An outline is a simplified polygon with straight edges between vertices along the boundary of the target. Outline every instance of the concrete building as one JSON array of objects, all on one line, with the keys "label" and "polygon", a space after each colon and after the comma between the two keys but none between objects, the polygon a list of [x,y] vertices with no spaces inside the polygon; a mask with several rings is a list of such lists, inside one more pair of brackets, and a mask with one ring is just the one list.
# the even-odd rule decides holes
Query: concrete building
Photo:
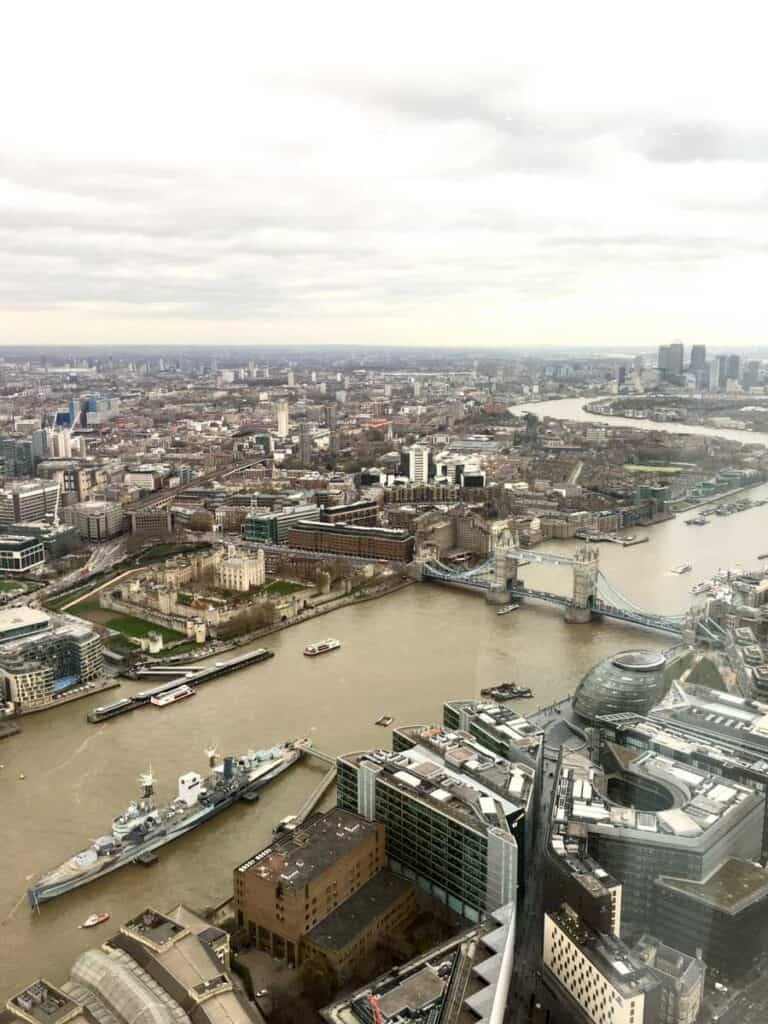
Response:
[{"label": "concrete building", "polygon": [[542,735],[527,719],[508,707],[494,702],[474,701],[451,701],[443,704],[443,723],[448,730],[460,730],[470,734],[490,751],[509,760],[522,760],[532,766],[538,766],[543,748]]},{"label": "concrete building", "polygon": [[281,544],[287,542],[290,529],[300,521],[311,522],[320,519],[321,511],[317,505],[303,504],[272,513],[266,513],[259,511],[254,511],[247,513],[241,527],[241,535],[244,540],[259,543]]},{"label": "concrete building", "polygon": [[360,500],[346,504],[323,506],[321,512],[321,521],[336,524],[344,524],[368,526],[373,526],[377,525],[378,505],[374,500]]},{"label": "concrete building", "polygon": [[141,1021],[154,1024],[265,1024],[260,1011],[243,997],[228,972],[230,963],[229,936],[185,908],[179,906],[167,916],[149,908],[131,920],[103,944],[80,954],[70,968],[68,979],[58,988],[41,978],[10,998],[0,1013],[0,1024],[136,1024]]},{"label": "concrete building", "polygon": [[[653,907],[653,928],[678,948],[693,956],[701,949],[704,962],[727,978],[737,978],[751,969],[752,958],[768,951],[768,871],[754,862],[736,858],[728,858],[705,878],[700,880],[662,876],[657,878],[649,900]],[[749,937],[749,957],[745,956],[745,936]]]},{"label": "concrete building", "polygon": [[339,756],[337,794],[339,806],[386,825],[386,856],[391,869],[418,884],[457,913],[472,921],[515,898],[518,884],[518,847],[512,831],[521,813],[520,801],[506,797],[456,767],[448,767],[438,753],[420,744],[408,750],[392,754],[378,750]]},{"label": "concrete building", "polygon": [[279,438],[283,439],[287,438],[289,431],[289,406],[287,401],[282,400],[277,403],[276,417],[277,415],[277,428],[276,432]]},{"label": "concrete building", "polygon": [[546,980],[555,991],[564,1005],[573,1007],[573,1021],[587,1020],[595,1024],[660,1024],[661,983],[649,967],[630,953],[626,946],[613,936],[602,934],[589,927],[568,904],[558,910],[545,913],[542,960]]},{"label": "concrete building", "polygon": [[18,714],[42,710],[76,694],[84,696],[102,676],[104,662],[101,636],[82,620],[66,615],[50,615],[44,629],[34,628],[34,636],[25,636],[0,646],[0,683],[5,693],[5,699],[11,702]]},{"label": "concrete building", "polygon": [[0,535],[0,572],[19,574],[28,572],[44,564],[45,560],[45,548],[41,541],[33,537],[4,533]]},{"label": "concrete building", "polygon": [[32,481],[8,480],[0,490],[0,527],[9,526],[16,523],[43,520],[47,517],[53,518],[56,514],[59,502],[59,482],[39,480]]},{"label": "concrete building", "polygon": [[421,484],[426,484],[429,480],[429,463],[431,451],[429,447],[423,445],[415,444],[408,449],[408,473],[409,479],[412,483]]},{"label": "concrete building", "polygon": [[237,922],[260,948],[296,967],[311,955],[323,956],[343,978],[385,933],[407,924],[416,912],[413,889],[386,871],[384,826],[338,807],[325,814],[314,816],[298,830],[284,834],[236,868],[234,875],[234,899]]},{"label": "concrete building", "polygon": [[26,606],[0,610],[0,645],[8,641],[17,640],[22,637],[46,631],[50,624],[50,615],[46,612]]},{"label": "concrete building", "polygon": [[632,948],[636,958],[649,966],[661,982],[661,996],[659,1008],[659,1024],[694,1024],[698,1020],[704,994],[706,967],[700,956],[689,956],[661,942],[653,936],[646,933],[641,936]]},{"label": "concrete building", "polygon": [[115,502],[99,501],[86,501],[65,508],[63,518],[75,528],[83,540],[92,543],[96,543],[110,539],[122,532],[125,518],[123,508]]},{"label": "concrete building", "polygon": [[287,541],[289,547],[354,557],[406,562],[412,560],[414,538],[405,530],[342,524],[337,524],[300,520],[289,529]]},{"label": "concrete building", "polygon": [[265,558],[263,550],[259,550],[253,555],[242,553],[238,555],[231,548],[227,556],[216,565],[216,577],[218,585],[225,590],[247,592],[252,588],[262,586],[265,581]]}]

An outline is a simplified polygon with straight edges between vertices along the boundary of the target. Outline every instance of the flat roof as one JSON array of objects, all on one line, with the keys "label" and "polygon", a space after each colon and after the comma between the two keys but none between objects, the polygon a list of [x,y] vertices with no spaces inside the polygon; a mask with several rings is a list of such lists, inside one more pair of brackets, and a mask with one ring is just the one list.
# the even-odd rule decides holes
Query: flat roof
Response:
[{"label": "flat roof", "polygon": [[0,634],[22,628],[32,628],[38,626],[48,626],[51,617],[43,611],[24,605],[22,606],[0,610]]},{"label": "flat roof", "polygon": [[379,872],[313,928],[309,931],[306,938],[316,945],[327,949],[340,950],[345,948],[374,921],[413,888],[411,883],[386,869]]},{"label": "flat roof", "polygon": [[260,878],[273,884],[279,880],[284,887],[301,887],[335,863],[348,849],[353,848],[370,837],[381,827],[379,823],[362,818],[353,813],[337,807],[326,813],[311,818],[301,827],[276,839],[236,868],[239,873],[254,873]]},{"label": "flat roof", "polygon": [[703,881],[688,880],[661,875],[657,880],[657,884],[666,889],[684,893],[707,905],[728,914],[734,915],[752,903],[768,900],[768,871],[753,862],[730,857]]}]

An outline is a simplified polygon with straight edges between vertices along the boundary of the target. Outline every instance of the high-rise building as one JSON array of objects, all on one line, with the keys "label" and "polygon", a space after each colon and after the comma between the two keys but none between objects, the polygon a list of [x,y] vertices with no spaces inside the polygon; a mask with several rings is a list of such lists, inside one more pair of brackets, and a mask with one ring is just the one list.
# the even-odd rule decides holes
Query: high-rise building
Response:
[{"label": "high-rise building", "polygon": [[736,354],[732,354],[727,357],[726,362],[726,381],[731,380],[737,381],[740,379],[741,371],[741,363],[740,356]]},{"label": "high-rise building", "polygon": [[312,434],[308,423],[304,422],[300,424],[299,456],[302,467],[307,467],[311,465],[312,457]]},{"label": "high-rise building", "polygon": [[[420,743],[407,750],[393,753],[377,750],[339,756],[337,797],[339,806],[385,825],[388,866],[397,873],[416,880],[418,884],[457,913],[473,921],[515,899],[518,885],[518,846],[513,833],[514,824],[523,813],[520,803],[510,795],[503,796],[476,776],[470,777],[461,770],[461,756],[450,767],[438,754]],[[488,770],[496,763],[488,754]]]},{"label": "high-rise building", "polygon": [[408,448],[409,458],[409,464],[408,473],[410,481],[420,484],[426,484],[429,479],[429,470],[430,448],[427,446],[416,444]]},{"label": "high-rise building", "polygon": [[662,376],[676,377],[681,375],[683,371],[684,355],[684,345],[679,342],[675,342],[668,345],[659,346],[657,364],[659,372]]},{"label": "high-rise building", "polygon": [[690,362],[689,367],[692,373],[697,373],[702,372],[706,366],[706,345],[702,344],[694,344],[691,349]]},{"label": "high-rise building", "polygon": [[709,362],[709,375],[708,386],[710,391],[719,391],[725,388],[727,377],[727,357],[723,356],[716,356]]},{"label": "high-rise building", "polygon": [[38,480],[30,481],[8,480],[0,492],[0,527],[18,523],[43,520],[56,514],[59,498],[59,481]]},{"label": "high-rise building", "polygon": [[64,508],[63,519],[77,529],[82,539],[92,543],[106,540],[122,532],[125,518],[123,508],[115,502],[101,501],[87,501]]},{"label": "high-rise building", "polygon": [[284,400],[280,400],[277,404],[277,435],[281,438],[287,438],[289,431],[289,407],[288,402]]}]

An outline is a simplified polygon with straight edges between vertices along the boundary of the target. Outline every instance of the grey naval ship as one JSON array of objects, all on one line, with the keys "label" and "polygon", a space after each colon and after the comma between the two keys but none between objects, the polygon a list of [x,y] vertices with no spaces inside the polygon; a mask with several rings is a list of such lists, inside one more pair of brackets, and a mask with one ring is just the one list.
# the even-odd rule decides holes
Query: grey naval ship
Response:
[{"label": "grey naval ship", "polygon": [[90,846],[71,857],[59,866],[35,880],[27,890],[28,900],[33,907],[93,881],[148,854],[194,829],[241,799],[252,799],[256,791],[295,763],[311,744],[305,739],[287,742],[269,749],[249,752],[237,758],[225,757],[220,764],[215,749],[207,750],[209,773],[206,777],[192,771],[179,776],[177,795],[168,805],[158,805],[154,796],[155,778],[151,771],[141,775],[142,794],[139,800],[130,802],[126,810],[113,819],[110,833],[94,840]]}]

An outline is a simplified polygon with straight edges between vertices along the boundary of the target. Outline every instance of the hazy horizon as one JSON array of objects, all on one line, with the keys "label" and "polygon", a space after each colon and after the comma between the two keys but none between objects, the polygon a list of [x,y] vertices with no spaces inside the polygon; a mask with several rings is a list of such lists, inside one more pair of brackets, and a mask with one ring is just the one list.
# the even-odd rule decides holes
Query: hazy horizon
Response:
[{"label": "hazy horizon", "polygon": [[434,2],[373,10],[341,4],[288,4],[277,12],[232,2],[210,11],[185,4],[134,4],[123,20],[102,4],[16,8],[6,19],[1,85],[7,98],[0,155],[0,345],[390,346],[500,349],[649,349],[675,339],[720,350],[763,346],[768,133],[764,125],[762,32],[741,17],[722,22],[690,4],[648,6],[635,12],[593,4],[523,13],[506,5],[482,5],[465,18]]}]

